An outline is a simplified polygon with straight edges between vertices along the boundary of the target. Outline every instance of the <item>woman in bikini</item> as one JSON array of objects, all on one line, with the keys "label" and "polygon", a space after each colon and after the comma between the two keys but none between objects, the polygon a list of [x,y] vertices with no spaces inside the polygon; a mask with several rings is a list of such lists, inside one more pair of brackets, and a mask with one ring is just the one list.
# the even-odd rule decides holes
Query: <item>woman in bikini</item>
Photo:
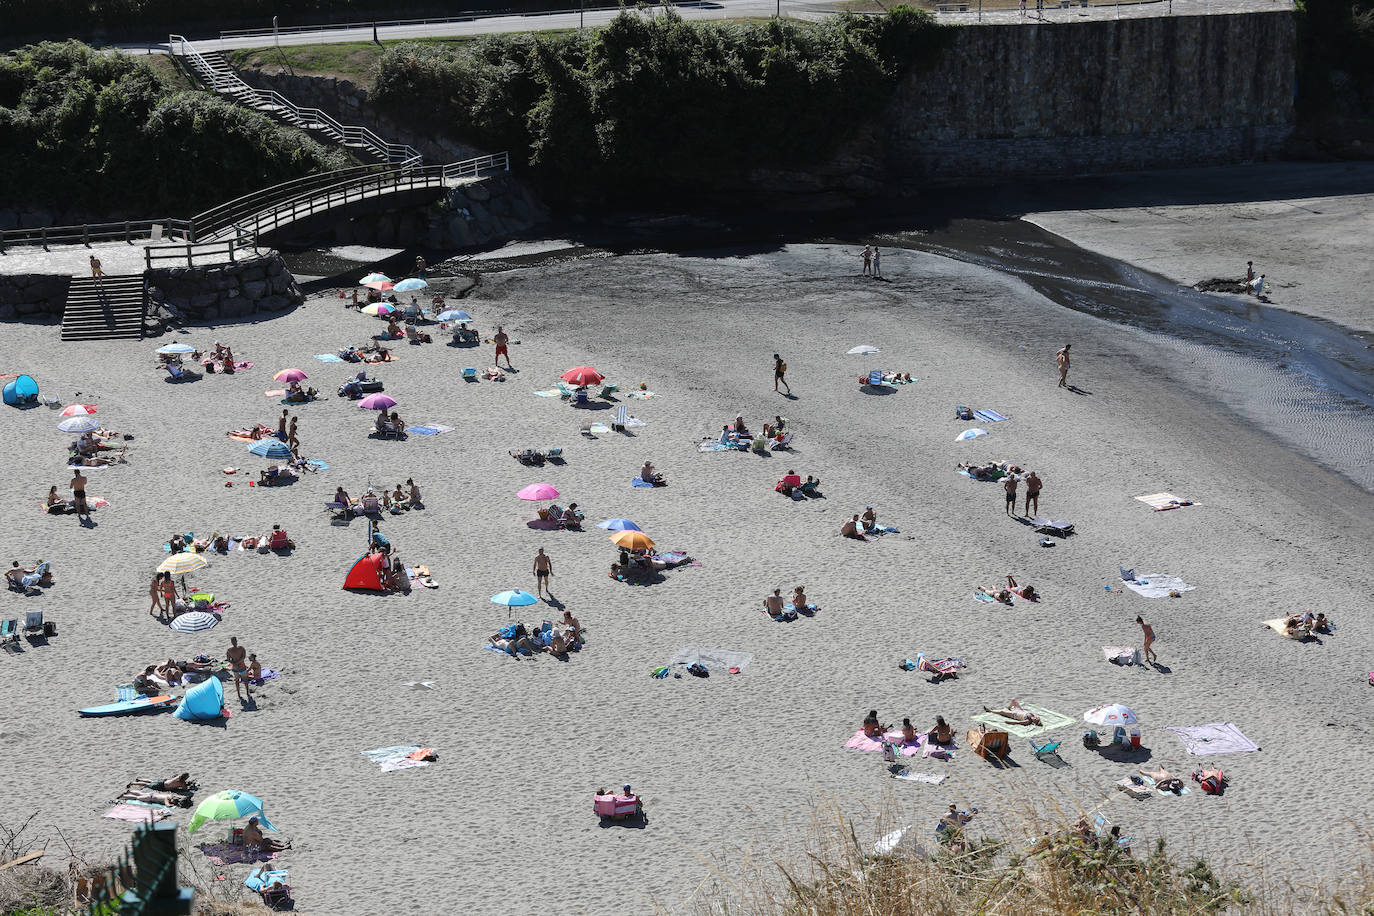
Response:
[{"label": "woman in bikini", "polygon": [[927,732],[928,739],[931,743],[939,745],[947,745],[952,743],[954,739],[954,733],[952,727],[944,720],[943,716],[937,716],[936,724],[932,729]]},{"label": "woman in bikini", "polygon": [[913,726],[909,718],[904,718],[902,725],[903,745],[915,746],[918,740]]},{"label": "woman in bikini", "polygon": [[1033,586],[1029,584],[1023,587],[1019,587],[1011,574],[1007,575],[1008,589],[1026,600],[1033,601],[1038,601],[1040,596],[1036,591]]},{"label": "woman in bikini", "polygon": [[1024,709],[1016,698],[1012,698],[1009,702],[1007,708],[995,710],[984,706],[984,711],[1000,716],[1016,724],[1038,726],[1043,724],[1039,716]]}]

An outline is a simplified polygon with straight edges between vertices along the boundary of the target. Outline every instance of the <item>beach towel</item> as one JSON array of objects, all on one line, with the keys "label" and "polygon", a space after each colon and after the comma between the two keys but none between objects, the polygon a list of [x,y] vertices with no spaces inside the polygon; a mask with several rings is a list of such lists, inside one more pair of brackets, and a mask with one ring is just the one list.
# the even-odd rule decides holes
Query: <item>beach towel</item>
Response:
[{"label": "beach towel", "polygon": [[[1135,575],[1133,570],[1126,570],[1121,570],[1123,585],[1146,598],[1161,598],[1169,596],[1170,591],[1184,592],[1195,588],[1178,577],[1166,574],[1143,574]],[[1133,574],[1129,579],[1126,574]]]},{"label": "beach towel", "polygon": [[306,463],[308,467],[315,471],[326,470],[330,469],[330,465],[318,459],[308,459]]},{"label": "beach towel", "polygon": [[943,782],[948,776],[941,774],[930,774],[910,772],[906,772],[894,775],[896,779],[906,781],[913,781],[937,785]]},{"label": "beach towel", "polygon": [[268,680],[279,678],[282,674],[275,669],[265,668],[259,678],[252,679],[248,682],[254,686],[260,686]]},{"label": "beach towel", "polygon": [[1187,506],[1199,505],[1191,500],[1186,500],[1167,492],[1134,497],[1134,499],[1150,505],[1154,511],[1166,511]]},{"label": "beach towel", "polygon": [[1154,793],[1163,797],[1176,797],[1190,793],[1192,791],[1185,783],[1177,793],[1159,788],[1157,782],[1152,777],[1141,775],[1141,779],[1144,785],[1154,790]]},{"label": "beach towel", "polygon": [[990,713],[981,713],[972,717],[973,721],[987,724],[1016,736],[1029,738],[1073,724],[1077,720],[1041,706],[1023,702],[1022,708],[1039,716],[1043,722],[1040,726],[1016,724],[1000,716]]},{"label": "beach towel", "polygon": [[753,661],[754,657],[752,653],[716,648],[693,647],[681,648],[668,662],[668,666],[700,664],[711,670],[728,671],[732,668],[743,669]]},{"label": "beach towel", "polygon": [[1184,727],[1171,726],[1165,729],[1176,734],[1183,742],[1186,750],[1189,754],[1198,756],[1220,754],[1241,753],[1257,751],[1261,748],[1245,736],[1236,725],[1228,722],[1220,722],[1196,726]]},{"label": "beach towel", "polygon": [[217,865],[244,864],[267,862],[277,858],[278,852],[264,853],[261,849],[257,849],[225,843],[201,844],[196,847],[204,853],[209,861]]},{"label": "beach towel", "polygon": [[409,746],[392,746],[361,752],[363,756],[378,764],[381,772],[390,772],[398,770],[429,766],[429,762],[416,759],[410,755],[422,749],[418,744]]},{"label": "beach towel", "polygon": [[1000,603],[994,596],[985,592],[975,592],[973,596],[976,601],[993,604]]},{"label": "beach towel", "polygon": [[560,390],[556,388],[534,391],[533,395],[546,398],[558,397],[562,396]]},{"label": "beach towel", "polygon": [[976,419],[986,422],[991,423],[1009,420],[1011,418],[1001,414],[996,411],[988,409],[975,409],[972,413]]},{"label": "beach towel", "polygon": [[1105,658],[1109,662],[1123,666],[1138,665],[1143,665],[1140,648],[1135,648],[1112,646],[1103,646],[1102,648]]},{"label": "beach towel", "polygon": [[279,398],[286,394],[286,389],[271,389],[264,392],[265,396],[271,398]]},{"label": "beach towel", "polygon": [[[844,748],[868,752],[879,752],[882,747],[882,740],[867,736],[861,728],[844,744]],[[902,744],[902,732],[898,729],[884,734],[883,738],[896,745],[904,756],[913,756],[919,752],[919,739],[916,745],[909,748]]]},{"label": "beach towel", "polygon": [[644,390],[645,391],[631,391],[626,396],[630,398],[637,399],[646,400],[656,396],[656,392]]},{"label": "beach towel", "polygon": [[138,823],[163,820],[172,816],[171,809],[165,806],[157,805],[138,805],[131,803],[119,803],[103,814],[103,817]]},{"label": "beach towel", "polygon": [[435,424],[425,424],[407,428],[406,432],[410,434],[425,436],[436,436],[449,431],[453,431],[454,427]]},{"label": "beach towel", "polygon": [[250,361],[239,361],[234,364],[235,371],[252,369],[255,365]]},{"label": "beach towel", "polygon": [[731,451],[738,450],[737,446],[720,444],[718,441],[702,441],[698,447],[699,451],[706,453],[720,451]]},{"label": "beach towel", "polygon": [[341,363],[345,361],[342,358],[334,354],[317,354],[314,358],[320,361],[328,363]]},{"label": "beach towel", "polygon": [[643,481],[640,477],[634,477],[631,482],[631,487],[642,488],[653,488],[654,484]]},{"label": "beach towel", "polygon": [[589,429],[589,432],[596,434],[606,434],[611,432],[610,427],[603,423],[598,422],[593,424]]}]

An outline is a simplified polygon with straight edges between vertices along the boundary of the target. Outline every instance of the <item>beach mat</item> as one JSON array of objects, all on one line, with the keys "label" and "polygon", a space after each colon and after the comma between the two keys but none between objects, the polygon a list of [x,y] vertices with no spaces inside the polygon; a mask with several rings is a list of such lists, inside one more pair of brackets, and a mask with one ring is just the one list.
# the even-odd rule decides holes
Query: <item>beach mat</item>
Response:
[{"label": "beach mat", "polygon": [[138,805],[130,803],[119,803],[101,815],[106,818],[117,819],[134,823],[155,822],[172,817],[171,809],[165,806],[157,805]]},{"label": "beach mat", "polygon": [[1170,591],[1184,592],[1195,589],[1179,577],[1166,574],[1148,574],[1138,575],[1128,578],[1124,573],[1133,573],[1133,570],[1122,570],[1122,581],[1125,586],[1143,597],[1150,598],[1159,598],[1168,597]]},{"label": "beach mat", "polygon": [[987,409],[977,409],[972,411],[974,417],[979,420],[990,423],[992,423],[1009,420],[1010,417],[1003,415],[996,411]]},{"label": "beach mat", "polygon": [[1074,724],[1075,719],[1034,704],[1025,703],[1021,706],[1028,712],[1034,713],[1040,717],[1043,724],[1039,726],[1016,724],[1000,716],[990,713],[981,713],[972,717],[973,721],[984,723],[1019,737],[1030,738]]},{"label": "beach mat", "polygon": [[345,361],[342,358],[334,354],[318,354],[313,357],[320,361],[328,363],[341,363]]},{"label": "beach mat", "polygon": [[264,853],[260,850],[251,850],[247,847],[224,843],[202,844],[196,847],[204,853],[209,861],[217,865],[262,863],[277,859],[278,853]]},{"label": "beach mat", "polygon": [[755,659],[752,653],[716,648],[691,647],[681,648],[668,662],[669,666],[700,663],[709,670],[727,672],[731,667],[743,670]]},{"label": "beach mat", "polygon": [[415,759],[409,756],[415,752],[421,750],[422,746],[416,745],[408,746],[390,746],[361,752],[362,755],[378,765],[382,772],[387,772],[429,766],[429,761]]},{"label": "beach mat", "polygon": [[406,428],[406,432],[410,434],[424,436],[436,436],[449,431],[454,431],[454,427],[435,424],[426,424]]},{"label": "beach mat", "polygon": [[895,778],[899,780],[925,783],[929,784],[938,785],[947,779],[947,776],[942,774],[931,774],[909,772],[897,774]]},{"label": "beach mat", "polygon": [[1195,506],[1200,504],[1196,502],[1180,498],[1169,492],[1163,492],[1135,497],[1133,499],[1147,504],[1155,511],[1166,511],[1187,506]]},{"label": "beach mat", "polygon": [[1188,753],[1196,756],[1220,754],[1242,753],[1259,751],[1260,747],[1244,735],[1235,724],[1227,722],[1221,722],[1195,726],[1182,727],[1172,726],[1165,728],[1179,737]]},{"label": "beach mat", "polygon": [[554,388],[553,389],[541,390],[537,390],[532,393],[536,396],[546,398],[561,397],[560,389]]}]

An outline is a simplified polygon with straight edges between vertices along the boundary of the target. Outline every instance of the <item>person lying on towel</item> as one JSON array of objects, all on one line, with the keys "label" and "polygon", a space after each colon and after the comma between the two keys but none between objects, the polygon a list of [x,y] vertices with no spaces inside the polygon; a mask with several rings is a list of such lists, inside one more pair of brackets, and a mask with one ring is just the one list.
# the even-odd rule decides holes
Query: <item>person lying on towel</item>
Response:
[{"label": "person lying on towel", "polygon": [[1002,717],[1015,724],[1038,726],[1043,724],[1039,716],[1024,709],[1016,698],[1012,698],[1009,702],[1007,708],[994,710],[984,706],[984,712],[991,713]]}]

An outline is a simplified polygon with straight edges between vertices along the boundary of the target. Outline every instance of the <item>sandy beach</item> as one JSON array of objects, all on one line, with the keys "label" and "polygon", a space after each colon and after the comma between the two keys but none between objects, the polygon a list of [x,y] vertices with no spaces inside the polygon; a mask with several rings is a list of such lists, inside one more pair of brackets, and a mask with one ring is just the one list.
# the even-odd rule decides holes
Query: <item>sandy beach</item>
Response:
[{"label": "sandy beach", "polygon": [[[1374,497],[1199,394],[1198,346],[1058,307],[1017,279],[931,254],[885,248],[882,282],[859,276],[858,246],[812,245],[568,259],[486,273],[464,303],[485,335],[504,324],[517,373],[503,383],[461,381],[460,368],[490,366],[493,351],[398,343],[398,362],[372,367],[408,424],[443,423],[454,432],[396,442],[368,438],[372,415],[333,393],[357,368],[313,359],[383,329],[327,293],[276,319],[200,328],[150,341],[60,344],[56,326],[7,325],[1,372],[29,372],[47,395],[99,405],[99,420],[132,436],[128,466],[90,472],[90,493],[108,500],[89,527],[38,511],[48,486],[68,483],[56,410],[0,408],[0,431],[13,446],[0,489],[12,519],[0,559],[51,560],[57,581],[40,596],[5,595],[2,618],[41,608],[60,635],[0,658],[0,756],[24,790],[7,805],[6,825],[36,810],[92,859],[118,851],[130,825],[99,816],[129,779],[191,771],[208,793],[233,787],[257,794],[293,845],[282,857],[301,913],[427,913],[452,900],[474,913],[690,912],[747,855],[783,858],[800,846],[817,799],[833,799],[870,834],[882,823],[932,824],[949,803],[980,806],[978,831],[1019,838],[1034,807],[1104,812],[1145,848],[1158,835],[1245,878],[1335,879],[1372,813],[1364,702],[1371,630],[1362,613]],[[146,664],[203,652],[221,659],[232,634],[281,675],[242,708],[228,689],[229,721],[197,726],[171,716],[83,720],[76,708],[107,701]],[[173,532],[258,534],[280,523],[300,545],[290,556],[232,553],[191,578],[231,605],[215,630],[175,633],[146,614],[148,583]],[[381,525],[406,563],[428,565],[439,588],[387,596],[342,591],[343,576],[365,547],[365,522],[337,525],[321,507],[340,484],[352,493],[412,478],[427,504]],[[300,367],[327,396],[297,409],[303,453],[330,466],[285,488],[247,487],[265,464],[224,433],[280,414],[273,372]],[[534,588],[530,562],[540,546],[554,559],[553,594],[587,627],[587,646],[566,658],[513,659],[481,647],[498,626],[559,616],[551,605],[509,611],[488,601],[503,588]],[[1013,697],[1066,714],[1063,770],[1040,764],[1015,737],[1011,767],[998,770],[969,752],[962,737],[974,714]],[[913,770],[948,776],[940,786],[890,780],[877,754],[843,749],[869,709],[924,729],[943,714],[961,735],[953,761],[910,759]],[[644,383],[653,397],[621,400],[644,427],[584,438],[579,420],[612,416],[534,395],[572,366],[592,364],[627,391]],[[1041,513],[1074,522],[1077,533],[1047,550],[1028,524],[1005,515],[1001,487],[956,475],[956,462],[1008,459],[1044,478]],[[590,522],[630,517],[659,543],[697,560],[645,588],[611,580],[612,544]],[[177,339],[207,347],[222,339],[254,369],[173,386],[155,368],[154,348]],[[1143,763],[1185,775],[1204,763],[1227,770],[1227,793],[1132,801],[1111,786]],[[1146,752],[1118,763],[1081,748],[1082,712],[1114,701],[1137,711]],[[780,413],[794,432],[793,450],[762,455],[697,450],[740,412],[753,428]],[[654,679],[648,673],[688,645],[754,653],[741,674]],[[588,514],[587,532],[538,530],[517,489],[548,481]],[[1261,751],[1193,758],[1165,727],[1233,721]],[[590,807],[594,789],[632,782],[650,813],[646,829],[600,826]],[[1263,620],[1310,608],[1333,617],[1337,632],[1302,644],[1260,627]],[[1161,668],[1120,668],[1103,661],[1102,645],[1139,645],[1138,613],[1154,626]],[[1121,589],[1118,567],[1182,576],[1194,590],[1154,601]],[[800,584],[822,609],[813,617],[777,624],[760,612],[763,595]],[[385,774],[359,752],[398,743],[437,747],[438,763]],[[897,663],[920,652],[966,659],[962,677],[936,685]],[[1043,601],[989,606],[972,594],[1010,574],[1035,585]],[[839,536],[841,521],[871,505],[895,532],[864,544]],[[793,503],[772,487],[789,470],[821,477],[824,498]],[[248,866],[215,867],[192,849],[195,883],[223,894]],[[860,390],[858,375],[878,366],[921,379],[881,397]],[[507,450],[562,446],[567,465],[526,469]],[[1158,513],[1132,497],[1169,490],[1200,505]],[[1071,341],[1075,392],[1057,388],[1053,353]],[[995,409],[1011,419],[987,425],[955,420],[954,405]],[[794,400],[772,391],[772,353],[785,356]],[[646,458],[670,478],[664,489],[629,484]],[[860,343],[882,348],[876,358],[845,355]],[[970,425],[991,434],[956,443]]]}]

